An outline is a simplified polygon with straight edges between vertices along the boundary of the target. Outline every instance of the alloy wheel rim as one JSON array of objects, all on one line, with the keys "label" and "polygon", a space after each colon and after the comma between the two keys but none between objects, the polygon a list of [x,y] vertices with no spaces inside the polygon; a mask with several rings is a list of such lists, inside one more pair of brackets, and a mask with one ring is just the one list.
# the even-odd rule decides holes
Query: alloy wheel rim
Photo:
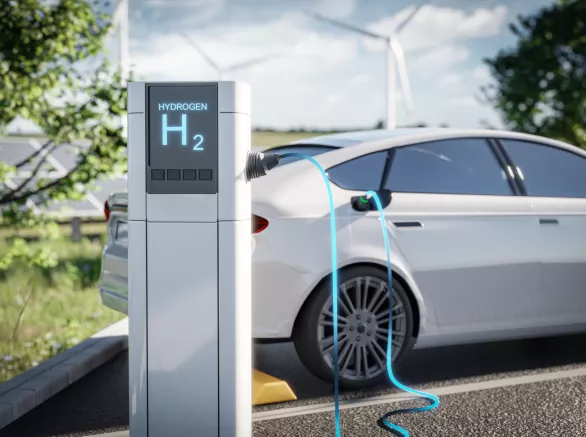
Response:
[{"label": "alloy wheel rim", "polygon": [[[338,366],[340,378],[351,380],[365,380],[374,378],[386,371],[386,362],[389,321],[389,295],[387,282],[373,276],[359,276],[340,284],[338,292]],[[332,296],[330,296],[321,308],[317,330],[318,342],[322,358],[329,367],[333,369],[334,356],[333,313]],[[392,317],[392,358],[394,361],[404,345],[407,329],[407,322],[404,304],[397,292],[393,289],[392,302],[393,306]]]}]

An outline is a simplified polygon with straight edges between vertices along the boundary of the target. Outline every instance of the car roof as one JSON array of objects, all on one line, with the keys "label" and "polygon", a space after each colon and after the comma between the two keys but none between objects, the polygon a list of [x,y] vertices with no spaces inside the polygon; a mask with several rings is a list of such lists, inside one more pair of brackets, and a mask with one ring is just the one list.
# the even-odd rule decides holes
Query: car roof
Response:
[{"label": "car roof", "polygon": [[343,132],[323,135],[305,138],[288,143],[284,146],[295,145],[313,145],[337,147],[344,147],[367,142],[389,139],[404,136],[420,134],[424,132],[430,132],[442,128],[398,128],[396,129],[386,129],[366,130]]},{"label": "car roof", "polygon": [[[461,138],[480,138],[509,139],[532,142],[557,147],[574,153],[586,158],[586,151],[561,141],[534,135],[502,130],[484,129],[426,128],[399,128],[392,130],[384,130],[358,131],[317,136],[296,141],[279,147],[285,147],[299,145],[334,148],[335,149],[312,157],[323,169],[328,169],[341,163],[369,154],[397,147],[407,146],[421,143]],[[275,169],[272,178],[261,178],[253,180],[254,196],[257,202],[261,199],[272,199],[269,203],[274,201],[275,186],[284,180],[283,190],[298,189],[297,185],[289,183],[293,181],[313,184],[322,177],[315,169],[314,164],[305,160],[299,160]],[[310,177],[306,182],[305,177]]]},{"label": "car roof", "polygon": [[383,129],[345,132],[306,138],[289,143],[281,147],[300,145],[328,146],[340,149],[348,149],[348,146],[359,145],[368,149],[370,145],[390,148],[414,143],[445,139],[472,137],[503,139],[510,139],[530,141],[553,146],[568,150],[586,156],[585,151],[573,145],[557,140],[540,136],[512,131],[489,129],[428,128],[397,128],[395,129]]},{"label": "car roof", "polygon": [[[586,158],[586,151],[561,141],[539,136],[511,131],[488,129],[427,128],[399,128],[391,130],[376,130],[347,132],[306,138],[279,147],[285,147],[303,145],[321,147],[331,147],[335,149],[327,153],[320,154],[314,157],[320,164],[326,168],[362,155],[386,149],[425,142],[461,138],[487,138],[523,140],[556,147],[573,152]],[[295,168],[305,167],[312,168],[311,164],[301,160],[282,167],[280,171],[284,171],[291,166]]]}]

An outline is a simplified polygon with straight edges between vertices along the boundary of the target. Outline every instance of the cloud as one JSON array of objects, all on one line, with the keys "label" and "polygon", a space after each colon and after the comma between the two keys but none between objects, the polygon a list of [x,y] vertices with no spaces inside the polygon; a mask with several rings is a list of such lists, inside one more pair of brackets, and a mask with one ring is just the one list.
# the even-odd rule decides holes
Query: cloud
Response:
[{"label": "cloud", "polygon": [[[457,89],[461,90],[464,88],[476,89],[480,85],[484,85],[492,79],[487,67],[483,65],[478,65],[478,66],[470,70],[464,72],[452,71],[449,69],[444,72],[438,79],[437,84],[440,88],[452,90]],[[431,57],[426,60],[422,62],[435,62]]]},{"label": "cloud", "polygon": [[[277,77],[283,74],[294,75],[312,75],[321,74],[330,68],[339,66],[353,59],[356,54],[356,41],[349,38],[340,38],[306,30],[303,25],[305,19],[297,14],[285,14],[279,19],[267,24],[253,24],[243,25],[237,28],[214,28],[207,32],[187,34],[188,38],[195,43],[221,68],[227,68],[233,65],[273,54],[284,55],[270,61],[270,72]],[[135,49],[132,60],[138,74],[150,80],[183,80],[187,79],[198,80],[204,76],[207,79],[214,78],[215,71],[189,43],[184,37],[178,34],[154,35]],[[214,38],[213,34],[223,31],[225,37],[221,40]],[[261,73],[266,70],[259,65],[254,71]]]},{"label": "cloud", "polygon": [[457,85],[462,83],[463,78],[461,74],[454,72],[449,72],[441,76],[438,82],[438,85],[442,88],[451,88]]},{"label": "cloud", "polygon": [[325,100],[327,104],[334,105],[339,103],[345,100],[346,96],[342,93],[334,93],[329,95],[328,95]]},{"label": "cloud", "polygon": [[426,75],[435,75],[438,71],[447,69],[454,64],[464,61],[469,58],[470,52],[466,47],[454,45],[449,45],[430,50],[417,57],[411,65],[415,68],[420,70]]},{"label": "cloud", "polygon": [[[151,21],[143,21],[145,38],[134,37],[131,60],[139,77],[145,80],[217,80],[216,72],[178,32],[190,28],[189,35],[219,66],[226,67],[271,54],[285,55],[254,66],[228,73],[223,79],[248,81],[253,91],[253,125],[289,128],[294,126],[337,127],[372,126],[384,113],[384,63],[382,54],[365,54],[358,51],[359,45],[371,42],[350,32],[338,31],[328,26],[321,26],[313,19],[289,5],[286,9],[277,8],[254,17],[214,20],[203,26],[189,26],[170,24],[152,27]],[[400,36],[405,51],[418,117],[432,124],[447,121],[451,125],[476,126],[481,113],[485,119],[492,114],[491,109],[482,109],[472,96],[487,74],[485,69],[464,64],[471,57],[470,39],[496,36],[503,27],[508,10],[502,6],[480,8],[469,12],[447,7],[425,6]],[[306,0],[305,6],[346,22],[354,12],[354,1],[322,0]],[[386,17],[373,24],[388,34],[393,27]],[[399,91],[396,96],[398,125],[405,116]],[[406,8],[391,18],[398,22],[413,9]],[[171,16],[165,11],[165,20]]]},{"label": "cloud", "polygon": [[[165,16],[174,15],[173,19],[174,23],[177,28],[196,24],[208,23],[219,16],[226,8],[227,4],[227,0],[136,0],[136,4],[133,0],[130,11],[133,20],[138,20],[149,14],[152,19],[162,21]],[[181,13],[177,17],[177,12]]]},{"label": "cloud", "polygon": [[314,8],[314,12],[333,18],[338,19],[343,19],[348,17],[352,15],[356,8],[356,0],[317,0],[317,4]]},{"label": "cloud", "polygon": [[172,6],[183,6],[198,7],[220,4],[225,4],[225,0],[137,0],[136,3],[140,5],[145,5],[158,7],[165,6],[165,7]]},{"label": "cloud", "polygon": [[363,73],[362,74],[358,74],[352,77],[353,78],[349,82],[353,85],[361,85],[369,82],[373,80],[373,76],[371,74]]},{"label": "cloud", "polygon": [[[400,34],[400,39],[405,51],[411,51],[431,48],[473,38],[484,38],[498,36],[506,22],[508,14],[508,9],[505,5],[496,6],[492,9],[480,8],[468,13],[459,9],[427,5],[422,7]],[[369,25],[368,28],[373,32],[384,35],[388,35],[413,12],[414,6],[402,10],[395,15],[383,18]],[[380,51],[384,49],[384,45],[372,39],[364,39],[364,44],[369,50]]]},{"label": "cloud", "polygon": [[479,82],[484,82],[482,83],[489,82],[492,78],[492,77],[488,68],[484,65],[479,65],[473,69],[471,73],[472,77],[478,81]]},{"label": "cloud", "polygon": [[[253,95],[253,124],[280,128],[295,126],[318,126],[330,123],[335,126],[331,120],[344,119],[337,122],[361,125],[353,111],[342,111],[340,107],[347,107],[346,103],[353,104],[353,99],[337,102],[335,96],[328,101],[328,96],[345,91],[349,82],[356,74],[371,71],[360,69],[355,72],[346,70],[356,58],[358,42],[353,38],[319,33],[310,29],[308,18],[299,13],[287,13],[267,22],[244,22],[236,26],[222,22],[212,27],[191,32],[187,35],[212,58],[215,63],[224,68],[274,53],[285,55],[251,67],[228,72],[222,79],[243,81],[251,84]],[[161,33],[151,35],[132,51],[131,61],[135,66],[136,75],[143,80],[193,81],[218,80],[215,70],[202,57],[179,33]],[[213,36],[217,33],[223,33],[224,38],[218,39]],[[357,83],[367,78],[357,78]],[[357,88],[366,88],[362,84]]]},{"label": "cloud", "polygon": [[467,108],[475,108],[479,106],[479,103],[474,97],[470,96],[464,96],[462,97],[458,97],[448,100],[448,106],[452,107]]}]

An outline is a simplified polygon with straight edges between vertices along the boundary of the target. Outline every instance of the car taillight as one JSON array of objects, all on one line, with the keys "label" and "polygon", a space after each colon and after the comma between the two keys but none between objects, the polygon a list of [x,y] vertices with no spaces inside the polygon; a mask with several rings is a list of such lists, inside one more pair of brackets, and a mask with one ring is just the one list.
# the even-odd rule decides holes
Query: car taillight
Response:
[{"label": "car taillight", "polygon": [[256,234],[261,232],[268,227],[269,223],[265,218],[252,214],[252,234]]},{"label": "car taillight", "polygon": [[110,216],[110,210],[107,199],[104,203],[104,214],[106,221],[108,221]]}]

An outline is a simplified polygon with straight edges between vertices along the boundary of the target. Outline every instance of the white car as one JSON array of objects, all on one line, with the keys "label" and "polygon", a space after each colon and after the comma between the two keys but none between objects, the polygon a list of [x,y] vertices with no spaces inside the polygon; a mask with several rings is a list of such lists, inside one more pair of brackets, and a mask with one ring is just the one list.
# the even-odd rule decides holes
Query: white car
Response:
[{"label": "white car", "polygon": [[[371,190],[391,190],[391,201],[385,209],[393,268],[393,360],[405,357],[409,349],[586,332],[586,152],[568,144],[536,136],[492,130],[423,129],[419,128],[352,132],[315,137],[271,149],[272,153],[298,152],[313,156],[326,170],[332,187],[336,212],[339,268],[340,386],[360,389],[384,381],[389,312],[385,250],[378,211],[358,212],[352,209],[350,199]],[[269,174],[253,181],[253,338],[258,341],[293,341],[303,364],[316,375],[331,382],[333,375],[333,348],[329,203],[323,177],[309,161],[286,157]],[[100,289],[104,304],[120,311],[127,312],[127,274],[126,193],[110,196],[109,240],[104,250]]]}]

